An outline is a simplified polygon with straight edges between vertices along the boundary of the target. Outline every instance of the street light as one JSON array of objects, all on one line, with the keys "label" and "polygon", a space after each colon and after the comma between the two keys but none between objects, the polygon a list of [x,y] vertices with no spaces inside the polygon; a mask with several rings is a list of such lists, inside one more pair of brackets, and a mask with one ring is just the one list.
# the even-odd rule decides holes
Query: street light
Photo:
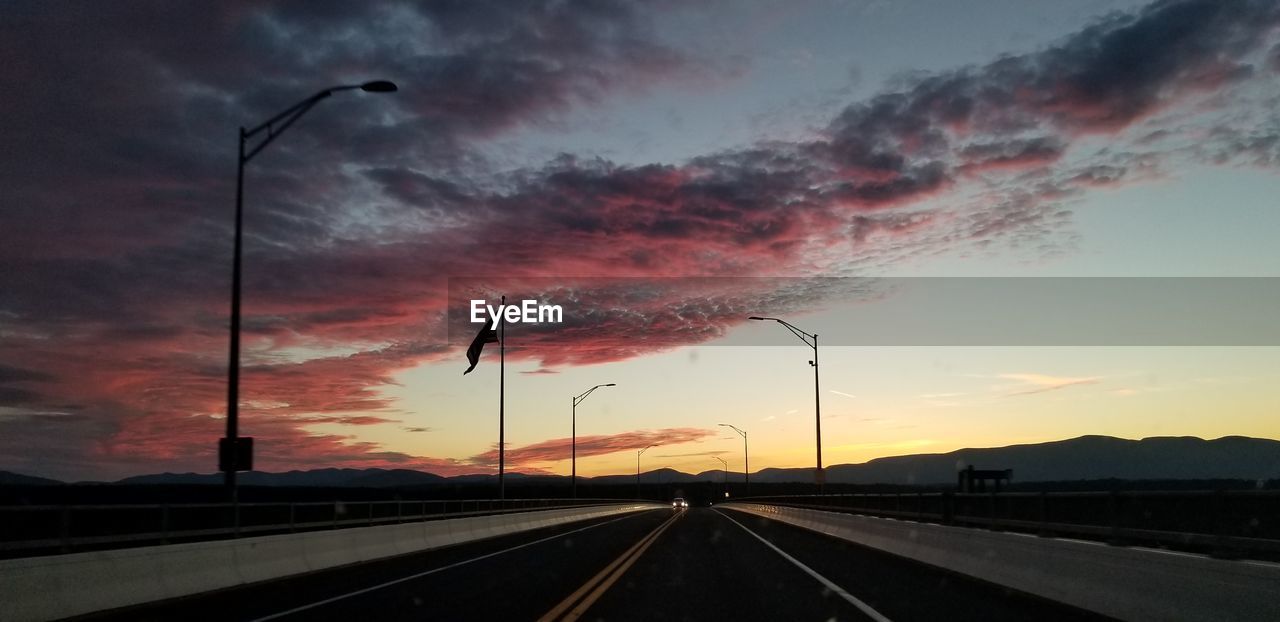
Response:
[{"label": "street light", "polygon": [[749,493],[749,466],[747,433],[733,425],[724,423],[721,423],[717,425],[731,428],[742,436],[744,443],[744,496]]},{"label": "street light", "polygon": [[[356,89],[374,93],[394,92],[398,88],[392,81],[378,80],[359,84],[330,87],[288,108],[252,129],[239,128],[239,139],[235,218],[233,272],[226,428],[226,437],[219,441],[219,469],[225,473],[225,484],[232,502],[237,501],[237,470],[252,470],[252,437],[238,437],[238,408],[240,349],[243,200],[243,182],[245,165],[276,138],[319,102],[336,92]],[[247,141],[266,130],[266,138],[246,152]]]},{"label": "street light", "polygon": [[640,457],[647,449],[658,446],[658,444],[652,444],[642,449],[638,450],[637,455],[636,485],[636,499],[640,499]]},{"label": "street light", "polygon": [[572,399],[572,474],[571,479],[572,497],[577,499],[576,490],[576,406],[594,391],[599,388],[616,386],[615,382],[595,386]]},{"label": "street light", "polygon": [[816,459],[815,481],[821,494],[825,480],[822,463],[822,454],[820,408],[819,374],[818,367],[818,335],[809,333],[779,318],[750,316],[748,320],[765,321],[772,320],[782,325],[798,337],[807,345],[813,349],[814,357],[809,363],[814,370],[815,402]]},{"label": "street light", "polygon": [[727,488],[727,462],[723,459],[717,456],[711,456],[722,463],[723,474],[722,489],[722,494]]}]

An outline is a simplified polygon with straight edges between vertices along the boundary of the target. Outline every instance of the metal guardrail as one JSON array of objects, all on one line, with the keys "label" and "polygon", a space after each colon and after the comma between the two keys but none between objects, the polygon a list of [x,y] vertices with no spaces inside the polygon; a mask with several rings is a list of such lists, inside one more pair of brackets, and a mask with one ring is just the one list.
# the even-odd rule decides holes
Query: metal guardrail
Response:
[{"label": "metal guardrail", "polygon": [[264,503],[78,505],[20,505],[0,507],[0,557],[20,557],[137,546],[401,523],[494,514],[624,503],[630,501],[615,499],[478,499],[474,500],[424,500],[333,502]]},{"label": "metal guardrail", "polygon": [[1049,535],[1064,535],[1104,541],[1114,544],[1151,544],[1202,549],[1219,556],[1228,557],[1259,553],[1280,555],[1280,490],[1248,491],[1127,491],[1105,492],[900,493],[771,496],[740,498],[735,501],[837,511],[916,521]]}]

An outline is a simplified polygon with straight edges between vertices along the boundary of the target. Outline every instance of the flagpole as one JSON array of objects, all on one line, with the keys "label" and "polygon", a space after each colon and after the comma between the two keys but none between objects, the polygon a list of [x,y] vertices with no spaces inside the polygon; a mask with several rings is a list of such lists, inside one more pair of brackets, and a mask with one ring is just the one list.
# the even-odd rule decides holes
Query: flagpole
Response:
[{"label": "flagpole", "polygon": [[505,423],[504,419],[505,397],[505,294],[501,299],[500,308],[502,312],[499,331],[500,353],[500,404],[499,415],[500,423],[499,446],[499,500],[505,500],[504,474],[505,468]]}]

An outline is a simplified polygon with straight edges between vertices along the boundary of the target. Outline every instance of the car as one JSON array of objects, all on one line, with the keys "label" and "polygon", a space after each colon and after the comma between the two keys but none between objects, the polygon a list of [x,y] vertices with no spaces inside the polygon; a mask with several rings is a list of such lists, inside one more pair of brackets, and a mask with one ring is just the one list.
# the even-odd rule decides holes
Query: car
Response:
[{"label": "car", "polygon": [[672,505],[673,510],[683,509],[687,509],[689,507],[688,503],[683,497],[678,497],[673,500]]}]

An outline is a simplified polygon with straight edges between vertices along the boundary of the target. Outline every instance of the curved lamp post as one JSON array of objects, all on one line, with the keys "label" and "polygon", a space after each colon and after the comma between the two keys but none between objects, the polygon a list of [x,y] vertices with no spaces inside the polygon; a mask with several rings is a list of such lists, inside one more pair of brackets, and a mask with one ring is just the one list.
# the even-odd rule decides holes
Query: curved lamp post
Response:
[{"label": "curved lamp post", "polygon": [[723,459],[717,456],[711,456],[715,459],[722,463],[723,480],[722,483],[722,497],[723,499],[723,494],[727,489],[727,462]]},{"label": "curved lamp post", "polygon": [[[243,182],[245,165],[295,122],[319,102],[340,91],[355,90],[377,93],[395,92],[399,88],[391,81],[379,80],[351,85],[343,85],[327,88],[293,105],[252,129],[240,128],[236,197],[233,270],[226,428],[226,437],[219,442],[219,469],[223,471],[225,484],[231,501],[237,502],[237,488],[236,473],[240,470],[252,470],[252,437],[238,437],[238,408],[240,329],[243,202]],[[266,138],[246,151],[248,140],[266,131]]]},{"label": "curved lamp post", "polygon": [[612,387],[617,385],[614,383],[609,383],[595,386],[580,395],[573,397],[572,402],[572,455],[571,459],[572,465],[571,485],[573,498],[577,499],[576,488],[576,406],[583,401],[595,390],[602,387]]},{"label": "curved lamp post", "polygon": [[636,485],[636,499],[640,499],[640,457],[647,449],[658,446],[658,444],[652,444],[642,449],[638,450],[637,455]]},{"label": "curved lamp post", "polygon": [[744,443],[744,496],[749,493],[749,469],[748,446],[747,433],[733,425],[721,422],[718,426],[729,427],[742,436]]},{"label": "curved lamp post", "polygon": [[816,460],[815,481],[821,495],[826,476],[823,471],[822,456],[819,379],[818,360],[818,335],[809,333],[779,318],[750,316],[748,320],[765,321],[774,321],[782,325],[798,337],[807,345],[813,349],[813,359],[809,363],[814,371],[815,403]]}]

